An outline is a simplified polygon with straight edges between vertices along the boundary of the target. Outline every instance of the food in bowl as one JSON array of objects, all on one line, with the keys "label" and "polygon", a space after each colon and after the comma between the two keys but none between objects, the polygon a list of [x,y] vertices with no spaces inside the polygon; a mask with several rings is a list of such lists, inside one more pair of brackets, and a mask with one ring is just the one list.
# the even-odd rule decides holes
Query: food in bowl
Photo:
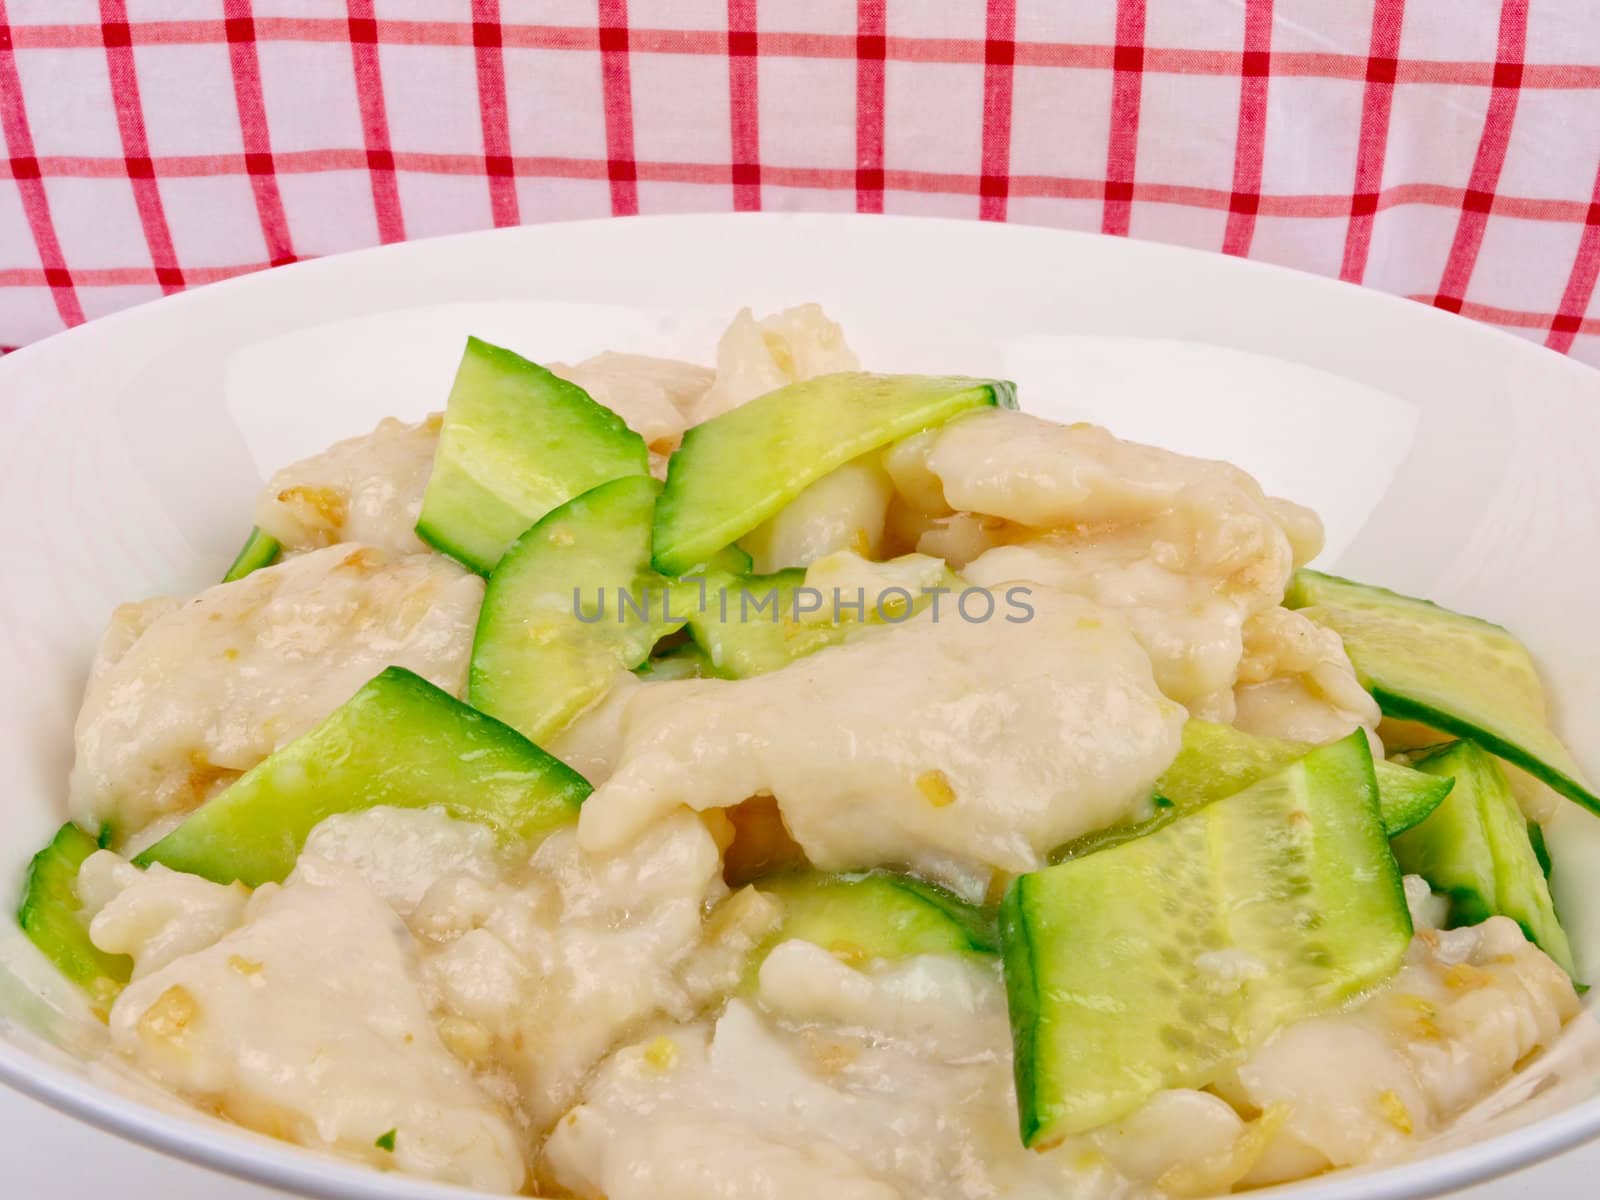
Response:
[{"label": "food in bowl", "polygon": [[711,368],[622,354],[548,366],[469,340],[442,415],[378,428],[277,473],[259,498],[255,531],[222,582],[192,598],[141,600],[114,613],[85,688],[63,829],[34,861],[18,914],[25,931],[108,1024],[110,1055],[201,1110],[312,1149],[489,1192],[588,1197],[1204,1197],[1410,1152],[1549,1044],[1578,1010],[1575,963],[1548,887],[1541,822],[1562,799],[1600,808],[1549,722],[1530,655],[1501,627],[1307,567],[1322,545],[1316,514],[1266,494],[1244,471],[1026,415],[1001,379],[863,374],[837,326],[809,307],[733,322]]}]

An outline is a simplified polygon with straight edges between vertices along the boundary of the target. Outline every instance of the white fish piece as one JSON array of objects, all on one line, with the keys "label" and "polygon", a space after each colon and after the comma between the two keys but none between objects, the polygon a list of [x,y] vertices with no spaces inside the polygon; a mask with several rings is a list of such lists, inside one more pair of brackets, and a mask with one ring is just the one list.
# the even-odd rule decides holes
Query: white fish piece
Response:
[{"label": "white fish piece", "polygon": [[836,552],[851,551],[862,557],[875,558],[882,552],[888,508],[894,494],[893,486],[875,455],[864,456],[840,467],[812,483],[773,516],[741,539],[740,546],[753,557],[753,570],[760,575],[810,565]]},{"label": "white fish piece", "polygon": [[[1321,547],[1320,521],[1313,512],[1290,502],[1266,497],[1258,483],[1242,469],[1224,462],[1197,458],[1118,438],[1102,427],[1086,423],[1061,424],[1013,410],[993,409],[970,414],[937,429],[918,447],[926,472],[936,478],[948,509],[985,514],[1034,529],[1138,522],[1187,508],[1204,508],[1229,493],[1252,502],[1280,533],[1293,565],[1309,560]],[[1257,532],[1219,527],[1196,530],[1201,549],[1215,560],[1253,546]],[[1240,560],[1239,569],[1253,567],[1252,561]]]},{"label": "white fish piece", "polygon": [[550,1159],[563,1184],[585,1200],[697,1200],[726,1195],[733,1180],[750,1189],[742,1193],[766,1200],[906,1200],[904,1192],[867,1174],[848,1157],[825,1142],[797,1144],[767,1137],[742,1125],[698,1115],[684,1120],[661,1119],[621,1136],[596,1109],[573,1109],[550,1148]]},{"label": "white fish piece", "polygon": [[429,549],[414,532],[437,446],[443,417],[436,413],[414,424],[387,417],[370,433],[338,442],[323,452],[276,471],[259,494],[254,515],[257,526],[293,553],[345,542],[358,542],[401,554],[420,553]]},{"label": "white fish piece", "polygon": [[1118,439],[1097,425],[1059,425],[1021,413],[999,410],[971,414],[901,447],[885,460],[907,500],[934,507],[918,547],[933,553],[957,548],[964,576],[980,586],[1004,579],[1034,579],[1090,598],[1123,612],[1152,659],[1161,689],[1199,717],[1227,722],[1235,719],[1237,674],[1246,651],[1244,628],[1254,616],[1279,606],[1293,569],[1321,549],[1321,524],[1310,510],[1265,495],[1254,479],[1236,467]]},{"label": "white fish piece", "polygon": [[428,892],[409,920],[428,945],[426,975],[443,1011],[481,1037],[483,1057],[501,1064],[514,1082],[522,1110],[535,1128],[544,1128],[570,1104],[586,1072],[639,1023],[662,1015],[685,1018],[704,1000],[684,979],[696,955],[717,932],[706,913],[727,895],[717,845],[698,817],[681,812],[613,855],[583,855],[572,830],[557,832],[540,845],[526,871],[488,884],[461,874],[447,876]]},{"label": "white fish piece", "polygon": [[[518,1135],[508,1115],[484,1093],[435,1032],[420,985],[418,947],[390,908],[367,888],[352,884],[324,887],[303,883],[259,888],[249,902],[243,923],[209,947],[176,959],[127,987],[110,1011],[113,1050],[169,1089],[252,1129],[362,1162],[497,1193],[515,1193],[526,1175]],[[393,1150],[377,1145],[393,1130]]]},{"label": "white fish piece", "polygon": [[328,816],[311,830],[289,879],[330,887],[356,878],[404,917],[410,916],[429,889],[443,878],[463,876],[490,883],[499,877],[500,856],[493,832],[485,825],[451,818],[442,807],[415,809],[381,806]]},{"label": "white fish piece", "polygon": [[184,603],[141,608],[138,620],[154,615],[131,640],[123,619],[116,619],[78,716],[68,798],[73,818],[88,829],[110,823],[119,839],[129,838],[157,818],[191,810],[278,748],[314,727],[381,670],[392,665],[409,668],[455,695],[462,691],[484,581],[439,555],[395,555],[376,547],[340,545],[300,555],[231,583],[212,586]]},{"label": "white fish piece", "polygon": [[1449,931],[1419,928],[1397,977],[1354,1010],[1298,1023],[1280,1032],[1218,1088],[1227,1099],[1260,1110],[1281,1106],[1287,1119],[1246,1183],[1264,1184],[1393,1155],[1429,1135],[1508,1078],[1521,1060],[1552,1042],[1580,1006],[1570,979],[1507,918],[1496,916],[1477,926]]},{"label": "white fish piece", "polygon": [[157,865],[143,871],[107,849],[90,855],[79,869],[77,888],[92,942],[106,953],[131,955],[134,960],[133,979],[138,980],[184,956],[209,947],[241,924],[252,892],[240,882],[226,886]]},{"label": "white fish piece", "polygon": [[650,454],[652,473],[663,478],[667,459],[677,447],[695,409],[715,379],[716,371],[693,363],[633,354],[604,352],[574,364],[550,363],[547,369],[584,389],[594,400],[611,410],[645,441]]},{"label": "white fish piece", "polygon": [[[1480,927],[1446,932],[1420,927],[1401,974],[1351,1010],[1293,1024],[1208,1091],[1175,1089],[1158,1092],[1128,1117],[1043,1150],[1023,1150],[1016,1130],[1005,997],[996,964],[957,955],[928,955],[856,967],[809,943],[792,939],[774,948],[763,966],[755,1000],[735,999],[717,1020],[657,1029],[614,1053],[596,1071],[577,1106],[556,1124],[545,1149],[558,1181],[585,1197],[677,1179],[670,1135],[714,1128],[778,1197],[805,1195],[810,1161],[795,1156],[825,1152],[853,1187],[878,1182],[899,1196],[1040,1200],[1067,1195],[1107,1200],[1214,1194],[1370,1162],[1405,1150],[1507,1078],[1520,1057],[1549,1042],[1578,1007],[1567,977],[1508,921],[1498,918]],[[1407,893],[1426,908],[1425,890],[1412,883]]]},{"label": "white fish piece", "polygon": [[716,380],[690,412],[691,424],[697,424],[789,384],[823,375],[859,369],[859,360],[847,344],[841,327],[829,318],[818,304],[803,304],[757,320],[748,307],[738,312],[718,342]]},{"label": "white fish piece", "polygon": [[[1017,1134],[1004,997],[995,971],[951,956],[924,956],[862,972],[835,962],[823,979],[803,983],[795,972],[829,957],[817,947],[793,941],[777,948],[790,962],[771,972],[763,970],[759,1005],[736,998],[715,1021],[661,1029],[616,1052],[595,1072],[580,1103],[558,1122],[545,1147],[557,1181],[582,1196],[614,1195],[617,1186],[665,1186],[679,1171],[668,1131],[711,1127],[738,1151],[742,1182],[760,1180],[766,1197],[811,1198],[819,1170],[847,1195],[916,1198],[1050,1200],[1065,1195],[1111,1200],[1150,1196],[1149,1190],[1123,1177],[1083,1141],[1046,1154],[1023,1148]],[[1203,1131],[1172,1144],[1194,1146],[1203,1139]],[[921,1016],[900,1011],[912,996]],[[926,1021],[943,997],[948,1011]],[[831,986],[841,990],[836,1006],[825,997]]]},{"label": "white fish piece", "polygon": [[1012,608],[999,596],[992,620],[967,620],[948,608],[938,620],[931,609],[896,627],[812,655],[776,672],[741,681],[695,680],[666,683],[638,692],[624,714],[624,753],[614,774],[584,803],[579,838],[590,852],[613,850],[680,806],[700,810],[731,807],[760,793],[774,796],[789,831],[816,867],[833,871],[898,863],[949,877],[952,864],[1022,872],[1041,866],[1047,852],[1071,838],[1116,822],[1148,799],[1151,784],[1176,754],[1184,712],[1157,691],[1148,658],[1117,615],[1074,596],[1035,587]]},{"label": "white fish piece", "polygon": [[1382,716],[1377,704],[1360,683],[1339,635],[1286,608],[1275,607],[1253,614],[1243,623],[1243,653],[1234,690],[1236,726],[1250,733],[1317,744],[1335,740],[1359,727],[1374,732]]}]

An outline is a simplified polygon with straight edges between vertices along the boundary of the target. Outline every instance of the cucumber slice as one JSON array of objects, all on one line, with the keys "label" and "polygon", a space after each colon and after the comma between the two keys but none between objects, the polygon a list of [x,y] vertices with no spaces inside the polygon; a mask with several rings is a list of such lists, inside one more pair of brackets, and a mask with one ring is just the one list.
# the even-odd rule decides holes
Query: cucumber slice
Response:
[{"label": "cucumber slice", "polygon": [[[1227,725],[1194,720],[1186,723],[1179,755],[1158,780],[1155,792],[1181,811],[1236,793],[1304,756],[1313,747],[1304,743],[1252,735]],[[1451,789],[1451,780],[1415,770],[1402,763],[1374,760],[1380,808],[1387,834],[1391,837],[1418,824],[1437,808]]]},{"label": "cucumber slice", "polygon": [[1229,798],[1214,802],[1146,837],[1018,878],[1000,907],[1000,931],[1013,1033],[1021,1134],[1025,1145],[1040,1145],[1120,1119],[1160,1088],[1203,1087],[1289,1022],[1330,1009],[1391,976],[1400,966],[1413,932],[1400,877],[1382,827],[1366,737],[1358,730]]},{"label": "cucumber slice", "polygon": [[1530,843],[1543,874],[1547,881],[1551,879],[1553,864],[1548,849],[1542,826],[1536,821],[1527,821],[1527,827]]},{"label": "cucumber slice", "polygon": [[1454,781],[1448,777],[1427,776],[1403,764],[1379,759],[1374,762],[1380,808],[1386,833],[1391,837],[1408,830],[1427,818],[1447,798]]},{"label": "cucumber slice", "polygon": [[844,641],[847,631],[843,626],[802,622],[795,619],[795,595],[807,576],[802,567],[762,576],[706,572],[705,605],[696,607],[687,622],[692,636],[704,652],[712,673],[721,678],[742,679],[776,670],[821,649]]},{"label": "cucumber slice", "polygon": [[660,484],[649,476],[626,476],[601,485],[547,513],[513,544],[489,577],[472,650],[468,699],[474,707],[508,724],[535,742],[543,742],[609,691],[619,670],[640,666],[661,638],[682,627],[688,615],[670,616],[680,597],[669,602],[668,581],[649,566],[651,520]]},{"label": "cucumber slice", "polygon": [[[705,594],[689,602],[689,629],[696,643],[704,650],[713,675],[740,680],[779,669],[822,649],[845,642],[875,628],[899,623],[926,609],[933,600],[911,580],[879,608],[876,595],[848,592],[838,599],[851,606],[843,622],[797,620],[797,601],[808,577],[808,568],[793,568],[767,575],[707,569]],[[818,612],[831,618],[835,598],[824,588],[815,588],[803,599]],[[946,593],[959,593],[966,585],[945,567],[934,582]],[[919,556],[908,556],[877,565],[889,569]],[[889,608],[890,601],[903,601],[904,594],[912,597],[898,613]]]},{"label": "cucumber slice", "polygon": [[256,570],[273,564],[281,552],[281,543],[257,527],[253,527],[251,532],[222,579],[223,583],[236,581],[245,577]]},{"label": "cucumber slice", "polygon": [[583,389],[508,350],[469,337],[450,395],[433,467],[416,528],[419,538],[477,571],[487,575],[513,541],[549,511],[597,485],[622,476],[649,474],[646,444],[617,415],[591,399]]},{"label": "cucumber slice", "polygon": [[880,869],[865,873],[831,874],[807,871],[769,877],[756,882],[757,889],[781,899],[784,916],[779,929],[752,961],[751,979],[770,948],[792,938],[810,941],[853,963],[878,958],[901,958],[922,954],[955,953],[991,955],[999,948],[993,916],[940,887],[909,876]]},{"label": "cucumber slice", "polygon": [[[1056,862],[1139,838],[1199,807],[1234,794],[1304,757],[1313,747],[1303,743],[1249,734],[1227,725],[1192,719],[1185,724],[1179,753],[1154,786],[1154,815],[1143,821],[1093,832],[1064,846],[1052,855]],[[1399,763],[1380,760],[1374,762],[1381,814],[1387,835],[1392,837],[1418,824],[1437,808],[1451,789],[1451,780],[1416,770]]]},{"label": "cucumber slice", "polygon": [[390,667],[375,677],[317,728],[273,753],[134,860],[140,867],[158,863],[226,884],[238,879],[253,887],[287,877],[309,832],[328,815],[384,805],[413,808],[441,805],[454,817],[486,824],[505,842],[537,842],[556,829],[573,823],[590,787],[583,777],[507,726],[466,706],[404,668]]},{"label": "cucumber slice", "polygon": [[1284,604],[1340,634],[1359,678],[1388,717],[1419,722],[1472,741],[1529,772],[1563,795],[1600,814],[1600,798],[1580,778],[1580,769],[1549,725],[1543,687],[1527,649],[1502,627],[1383,589],[1304,569],[1297,571]]},{"label": "cucumber slice", "polygon": [[86,924],[80,915],[81,905],[77,892],[77,875],[84,861],[100,848],[97,840],[69,822],[60,829],[51,842],[33,858],[28,871],[17,920],[28,937],[69,980],[83,989],[96,1013],[103,1018],[117,995],[130,978],[133,964],[129,956],[108,954],[98,949],[90,938]]},{"label": "cucumber slice", "polygon": [[1576,971],[1570,945],[1558,919],[1548,883],[1526,821],[1495,758],[1467,740],[1419,756],[1413,761],[1421,772],[1455,777],[1455,788],[1439,809],[1421,824],[1394,840],[1393,850],[1403,871],[1423,876],[1434,889],[1450,896],[1452,923],[1471,926],[1499,913],[1517,921],[1529,938],[1572,976]]},{"label": "cucumber slice", "polygon": [[958,377],[839,373],[786,386],[690,429],[670,461],[665,488],[657,509],[653,543],[655,567],[667,575],[683,575],[767,520],[811,483],[861,455],[964,412],[989,406],[1015,407],[1015,388],[1009,382]]}]

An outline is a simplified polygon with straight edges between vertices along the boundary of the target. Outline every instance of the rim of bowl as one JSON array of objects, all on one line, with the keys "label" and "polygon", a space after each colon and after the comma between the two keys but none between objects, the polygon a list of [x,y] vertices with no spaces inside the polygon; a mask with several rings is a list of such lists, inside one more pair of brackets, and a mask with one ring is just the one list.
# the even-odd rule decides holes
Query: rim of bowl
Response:
[{"label": "rim of bowl", "polygon": [[[1043,226],[980,223],[958,218],[874,214],[757,212],[659,215],[603,218],[467,232],[347,251],[239,276],[156,299],[51,335],[0,358],[0,378],[41,351],[148,318],[149,309],[175,314],[184,305],[209,304],[259,286],[269,277],[279,287],[289,277],[310,281],[318,272],[343,271],[372,258],[436,253],[439,247],[477,239],[554,236],[556,231],[630,224],[681,228],[735,222],[744,224],[860,226],[888,222],[909,227],[961,229],[964,236],[1020,239],[1047,238],[1117,244],[1139,253],[1260,278],[1254,287],[1295,288],[1344,296],[1358,291],[1369,308],[1389,310],[1396,320],[1468,327],[1519,359],[1538,358],[1540,370],[1565,369],[1594,380],[1596,372],[1585,364],[1503,330],[1388,293],[1262,261],[1229,257],[1189,247]],[[7,1035],[0,1020],[0,1084],[107,1133],[222,1174],[320,1200],[436,1200],[487,1195],[476,1190],[367,1167],[231,1125],[220,1139],[204,1121],[168,1112],[78,1076],[27,1050]],[[1291,1200],[1418,1200],[1498,1178],[1600,1137],[1600,1094],[1478,1143],[1424,1157],[1355,1168],[1261,1190]]]}]

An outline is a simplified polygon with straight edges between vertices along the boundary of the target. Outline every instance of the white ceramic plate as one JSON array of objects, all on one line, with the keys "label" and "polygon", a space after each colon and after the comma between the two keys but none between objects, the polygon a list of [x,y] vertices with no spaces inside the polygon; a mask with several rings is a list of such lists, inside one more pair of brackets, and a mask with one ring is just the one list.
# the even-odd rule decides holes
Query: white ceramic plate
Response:
[{"label": "white ceramic plate", "polygon": [[[1600,626],[1591,615],[1600,584],[1600,374],[1513,338],[1408,302],[1273,268],[1166,247],[1016,227],[903,219],[771,216],[669,218],[543,226],[416,243],[308,263],[199,290],[99,321],[0,360],[0,515],[0,897],[10,906],[28,858],[60,822],[74,714],[91,648],[115,602],[156,593],[193,591],[217,579],[248,526],[252,495],[265,471],[391,414],[414,416],[441,405],[463,336],[470,331],[541,358],[572,360],[608,347],[709,359],[716,331],[741,304],[765,310],[817,299],[840,321],[869,367],[1004,375],[1018,380],[1024,407],[1055,418],[1100,420],[1125,435],[1241,462],[1272,490],[1318,507],[1331,537],[1321,564],[1505,622],[1529,641],[1558,700],[1560,725],[1592,778],[1600,776]],[[201,1120],[82,1063],[96,1031],[51,1006],[51,976],[8,921],[0,921],[0,1080],[99,1125],[174,1154],[307,1195],[353,1200],[441,1197],[454,1190],[369,1172]],[[1430,1156],[1374,1173],[1336,1175],[1283,1191],[1305,1200],[1428,1196],[1542,1158],[1600,1132],[1600,1070],[1595,1020],[1585,1014],[1563,1040]],[[1600,823],[1573,808],[1551,830],[1560,900],[1583,965],[1600,973]]]}]

